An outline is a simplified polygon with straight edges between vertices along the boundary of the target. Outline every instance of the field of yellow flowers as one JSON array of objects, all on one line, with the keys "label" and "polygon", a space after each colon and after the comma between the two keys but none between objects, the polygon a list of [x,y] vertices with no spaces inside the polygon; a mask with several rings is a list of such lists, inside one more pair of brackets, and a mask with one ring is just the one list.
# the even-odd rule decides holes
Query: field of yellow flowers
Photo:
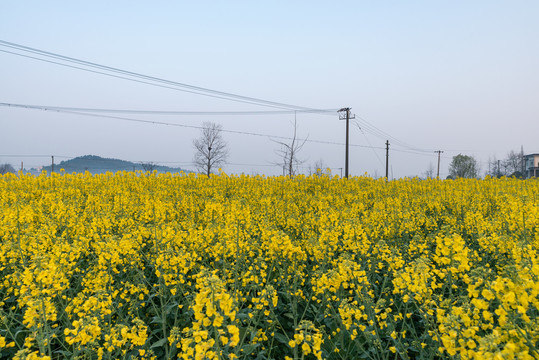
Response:
[{"label": "field of yellow flowers", "polygon": [[539,358],[539,181],[510,179],[460,180],[429,180],[407,179],[388,182],[364,177],[342,179],[323,176],[289,178],[216,175],[211,178],[180,174],[120,173],[102,175],[78,174],[6,175],[0,177],[0,359],[438,359],[442,358],[515,359]]}]

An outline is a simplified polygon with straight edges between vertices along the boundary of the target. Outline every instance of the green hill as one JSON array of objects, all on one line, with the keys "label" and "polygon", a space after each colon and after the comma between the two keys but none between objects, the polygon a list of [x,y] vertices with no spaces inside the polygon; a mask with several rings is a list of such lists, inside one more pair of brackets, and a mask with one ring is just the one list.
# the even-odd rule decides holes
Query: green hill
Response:
[{"label": "green hill", "polygon": [[[109,172],[142,170],[145,171],[144,165],[148,166],[150,163],[136,163],[118,159],[104,158],[93,155],[86,155],[67,160],[66,160],[54,165],[54,171],[59,172],[62,168],[66,173],[81,172],[88,171],[93,174],[97,174]],[[175,168],[154,164],[153,164],[153,169],[159,172],[169,172],[174,173],[182,171],[189,172],[179,168]],[[41,169],[51,173],[51,165],[42,167]]]}]

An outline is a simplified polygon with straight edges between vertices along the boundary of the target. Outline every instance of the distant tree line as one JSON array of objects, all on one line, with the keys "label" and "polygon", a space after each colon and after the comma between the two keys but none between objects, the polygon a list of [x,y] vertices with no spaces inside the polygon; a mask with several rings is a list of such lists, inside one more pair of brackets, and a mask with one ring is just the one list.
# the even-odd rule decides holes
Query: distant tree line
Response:
[{"label": "distant tree line", "polygon": [[[488,164],[488,168],[485,174],[492,177],[500,177],[504,176],[509,177],[523,178],[524,156],[522,149],[521,152],[510,151],[504,159],[496,159],[496,157],[489,158]],[[449,172],[448,179],[465,178],[480,178],[480,166],[478,161],[472,156],[468,155],[458,154],[452,158],[452,160],[449,166]],[[426,173],[432,173],[431,168]]]},{"label": "distant tree line", "polygon": [[16,171],[13,166],[7,163],[3,164],[0,164],[0,175],[2,175],[8,173],[16,173]]},{"label": "distant tree line", "polygon": [[524,174],[524,155],[522,150],[518,153],[512,150],[508,153],[504,159],[496,159],[495,155],[494,157],[489,158],[487,174],[493,177],[502,177],[502,176],[522,178]]}]

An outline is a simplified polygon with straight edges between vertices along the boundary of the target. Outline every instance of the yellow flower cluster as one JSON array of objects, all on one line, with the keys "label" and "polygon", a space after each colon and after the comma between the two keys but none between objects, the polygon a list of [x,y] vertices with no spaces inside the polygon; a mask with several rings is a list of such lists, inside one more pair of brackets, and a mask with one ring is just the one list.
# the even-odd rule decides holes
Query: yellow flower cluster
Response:
[{"label": "yellow flower cluster", "polygon": [[302,352],[302,358],[312,353],[317,359],[322,359],[321,346],[323,342],[322,336],[318,329],[314,326],[312,322],[306,320],[302,320],[296,330],[293,340],[288,341],[291,348],[299,347]]},{"label": "yellow flower cluster", "polygon": [[317,176],[297,178],[219,175],[208,178],[194,175],[119,172],[100,175],[80,174],[0,175],[0,359],[78,359],[231,359],[280,358],[297,359],[396,358],[528,359],[539,358],[539,182],[533,180],[499,179],[445,181],[409,179],[388,182],[364,177],[345,179]]},{"label": "yellow flower cluster", "polygon": [[224,351],[237,346],[240,340],[239,335],[239,330],[236,324],[236,308],[233,297],[225,290],[223,282],[214,273],[208,273],[204,271],[198,275],[196,288],[199,290],[195,296],[194,304],[191,306],[195,320],[190,327],[184,329],[185,336],[181,340],[181,345],[182,353],[179,355],[184,359],[216,359],[222,357]]}]

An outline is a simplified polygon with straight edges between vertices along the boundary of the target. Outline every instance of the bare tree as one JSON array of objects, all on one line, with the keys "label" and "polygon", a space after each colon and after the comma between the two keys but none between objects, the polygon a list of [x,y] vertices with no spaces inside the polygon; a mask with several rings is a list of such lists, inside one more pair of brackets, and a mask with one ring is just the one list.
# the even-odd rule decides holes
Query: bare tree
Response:
[{"label": "bare tree", "polygon": [[433,163],[431,162],[428,167],[424,174],[426,179],[429,179],[434,177],[434,175],[435,171]]},{"label": "bare tree", "polygon": [[522,154],[511,150],[503,161],[504,175],[509,176],[522,177],[522,166],[523,158]]},{"label": "bare tree", "polygon": [[501,160],[497,159],[496,156],[490,157],[488,162],[489,170],[487,174],[494,177],[510,176],[514,176],[518,178],[522,177],[523,154],[511,150],[507,155],[505,159]]},{"label": "bare tree", "polygon": [[495,155],[493,156],[489,156],[487,163],[488,164],[488,168],[485,172],[485,175],[488,175],[492,177],[497,177],[498,175],[497,171],[498,167],[498,162],[496,157]]},{"label": "bare tree", "polygon": [[7,163],[3,164],[0,164],[0,175],[2,175],[8,173],[16,173],[16,171],[13,167],[13,166]]},{"label": "bare tree", "polygon": [[158,164],[154,162],[141,162],[140,164],[144,170],[144,171],[148,172],[152,172],[153,171],[157,168]]},{"label": "bare tree", "polygon": [[213,170],[226,162],[229,152],[227,144],[223,139],[221,134],[222,130],[222,126],[211,122],[204,122],[201,131],[200,137],[193,141],[193,145],[195,149],[194,163],[198,170],[205,173],[209,177]]},{"label": "bare tree", "polygon": [[297,174],[298,166],[305,162],[305,160],[301,160],[298,158],[298,154],[303,147],[307,139],[302,139],[304,140],[297,139],[297,123],[295,118],[294,121],[294,129],[293,136],[290,143],[286,143],[281,141],[271,140],[273,141],[281,146],[281,148],[275,152],[278,154],[282,161],[275,164],[282,166],[283,171],[283,175],[291,177]]}]

